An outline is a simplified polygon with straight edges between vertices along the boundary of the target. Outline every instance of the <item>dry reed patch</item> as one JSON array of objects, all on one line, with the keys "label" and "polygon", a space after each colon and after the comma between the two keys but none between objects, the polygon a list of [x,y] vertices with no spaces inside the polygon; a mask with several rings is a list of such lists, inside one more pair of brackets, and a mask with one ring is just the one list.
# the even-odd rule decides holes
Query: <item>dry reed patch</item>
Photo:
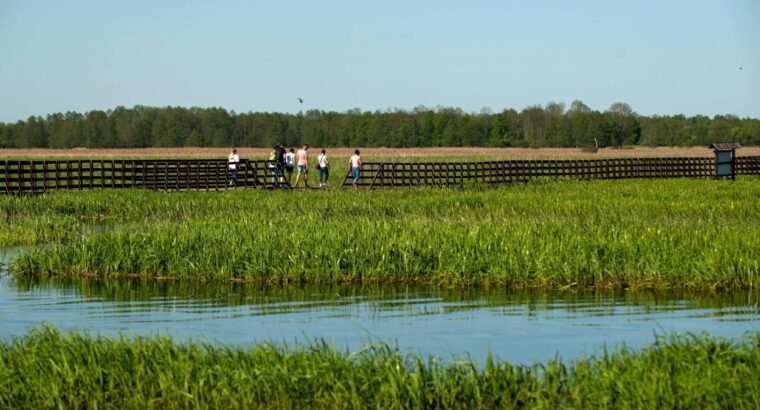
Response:
[{"label": "dry reed patch", "polygon": [[[460,157],[464,159],[482,158],[494,160],[509,159],[574,159],[652,157],[713,157],[713,151],[705,147],[693,147],[689,148],[671,147],[621,149],[602,148],[596,153],[585,152],[576,148],[542,148],[538,149],[522,148],[446,147],[410,148],[360,148],[363,156],[368,160],[386,158],[412,158],[422,160],[429,158],[445,158],[451,160]],[[230,148],[212,148],[182,147],[178,148],[90,149],[85,148],[63,149],[0,149],[0,159],[34,159],[55,158],[68,159],[93,158],[98,159],[109,158],[226,158]],[[272,148],[240,147],[237,152],[244,158],[266,158]],[[349,157],[355,148],[326,148],[329,155],[337,157]],[[743,156],[760,155],[760,147],[746,147],[737,151],[738,155]],[[312,147],[312,151],[315,156],[320,147]]]}]

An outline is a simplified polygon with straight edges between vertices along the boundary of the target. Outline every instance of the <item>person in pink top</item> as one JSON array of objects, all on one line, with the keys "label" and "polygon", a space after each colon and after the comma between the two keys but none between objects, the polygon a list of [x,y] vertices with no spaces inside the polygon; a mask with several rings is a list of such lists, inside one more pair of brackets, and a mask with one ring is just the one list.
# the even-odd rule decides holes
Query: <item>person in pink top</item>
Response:
[{"label": "person in pink top", "polygon": [[297,187],[299,183],[301,177],[303,174],[304,187],[308,187],[308,144],[304,144],[302,148],[298,150],[296,154],[297,166],[297,175],[296,180],[294,186]]},{"label": "person in pink top", "polygon": [[353,156],[351,156],[348,163],[351,168],[353,175],[353,187],[356,188],[360,176],[360,172],[362,167],[362,160],[360,154],[360,150],[356,149]]}]

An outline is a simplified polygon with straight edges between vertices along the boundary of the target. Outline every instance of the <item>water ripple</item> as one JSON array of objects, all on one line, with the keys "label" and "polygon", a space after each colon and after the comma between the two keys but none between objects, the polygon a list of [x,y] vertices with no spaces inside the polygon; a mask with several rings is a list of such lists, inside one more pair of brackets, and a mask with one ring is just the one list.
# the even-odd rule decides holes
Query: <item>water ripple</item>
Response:
[{"label": "water ripple", "polygon": [[[529,363],[558,356],[571,357],[595,352],[603,346],[623,343],[631,347],[649,345],[657,332],[710,332],[717,335],[737,337],[749,331],[757,331],[760,320],[757,292],[718,293],[698,292],[663,293],[651,292],[590,292],[494,291],[341,287],[325,288],[263,288],[251,286],[147,282],[135,280],[100,283],[73,280],[17,281],[7,277],[0,278],[0,340],[23,334],[31,327],[46,323],[65,328],[107,333],[167,333],[178,337],[208,339],[219,343],[240,344],[277,340],[293,341],[320,336],[354,348],[376,339],[397,343],[401,348],[444,356],[456,353],[481,358],[489,351],[502,358],[520,363]],[[7,261],[7,256],[0,255],[0,263]]]}]

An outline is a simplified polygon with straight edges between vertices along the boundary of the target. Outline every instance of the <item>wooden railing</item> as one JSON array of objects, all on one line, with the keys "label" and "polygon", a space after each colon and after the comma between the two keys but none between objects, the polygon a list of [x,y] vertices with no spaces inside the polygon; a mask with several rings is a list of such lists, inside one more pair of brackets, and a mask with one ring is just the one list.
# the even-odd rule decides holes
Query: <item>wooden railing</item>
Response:
[{"label": "wooden railing", "polygon": [[[473,162],[365,163],[357,186],[371,188],[378,187],[459,186],[482,184],[504,184],[529,181],[538,178],[579,179],[680,178],[710,178],[715,176],[715,158],[641,158],[578,160],[518,160]],[[0,161],[0,194],[34,194],[56,189],[135,188],[172,191],[179,190],[223,190],[232,186],[226,160],[82,160],[44,161],[16,160]],[[237,167],[237,187],[274,189],[291,187],[283,177],[275,178],[273,163],[269,161],[241,160]],[[736,175],[760,175],[760,156],[736,157]],[[342,186],[352,186],[352,177],[350,169],[344,179]]]},{"label": "wooden railing", "polygon": [[282,177],[275,178],[273,164],[269,161],[259,161],[241,160],[237,165],[237,182],[232,181],[226,160],[174,160],[74,160],[52,161],[0,161],[0,193],[14,194],[38,193],[56,189],[129,188],[138,188],[158,190],[222,190],[232,186],[258,188],[280,188],[290,186]]},{"label": "wooden railing", "polygon": [[[638,158],[579,160],[518,160],[471,162],[435,162],[401,163],[367,162],[363,165],[357,186],[369,188],[381,187],[458,186],[481,184],[505,184],[517,182],[525,182],[538,178],[573,179],[585,180],[594,179],[671,178],[710,178],[715,176],[715,159],[703,157],[693,158]],[[760,157],[736,157],[736,175],[760,175]],[[344,187],[352,186],[353,180],[352,171],[348,169],[343,182]]]},{"label": "wooden railing", "polygon": [[749,156],[747,157],[736,157],[736,161],[735,166],[737,175],[760,175],[760,156]]}]

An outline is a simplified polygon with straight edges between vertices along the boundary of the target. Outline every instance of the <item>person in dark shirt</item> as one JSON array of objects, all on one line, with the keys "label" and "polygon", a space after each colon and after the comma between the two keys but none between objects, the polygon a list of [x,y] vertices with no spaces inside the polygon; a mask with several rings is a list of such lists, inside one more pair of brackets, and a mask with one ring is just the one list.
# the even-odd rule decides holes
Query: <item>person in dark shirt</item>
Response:
[{"label": "person in dark shirt", "polygon": [[275,159],[274,157],[276,171],[279,177],[279,182],[284,182],[285,168],[285,157],[286,151],[285,146],[281,144],[275,148]]}]

